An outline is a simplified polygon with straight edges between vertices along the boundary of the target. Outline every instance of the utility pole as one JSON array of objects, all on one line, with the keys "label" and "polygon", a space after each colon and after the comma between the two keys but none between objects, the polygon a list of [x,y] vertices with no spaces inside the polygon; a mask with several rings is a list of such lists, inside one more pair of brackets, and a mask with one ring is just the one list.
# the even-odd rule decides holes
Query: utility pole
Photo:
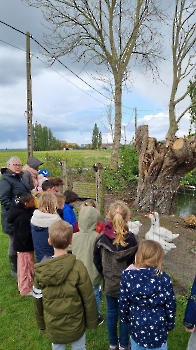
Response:
[{"label": "utility pole", "polygon": [[135,108],[135,134],[136,136],[137,123],[137,108]]},{"label": "utility pole", "polygon": [[30,52],[30,34],[28,31],[26,34],[26,57],[27,77],[27,159],[33,156],[33,149],[32,130],[32,91],[31,72]]}]

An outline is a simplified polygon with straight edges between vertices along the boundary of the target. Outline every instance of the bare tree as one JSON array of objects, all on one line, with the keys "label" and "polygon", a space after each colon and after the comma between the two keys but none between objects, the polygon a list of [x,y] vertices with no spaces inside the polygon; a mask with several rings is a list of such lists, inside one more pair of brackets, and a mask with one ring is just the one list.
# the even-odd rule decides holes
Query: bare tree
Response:
[{"label": "bare tree", "polygon": [[45,35],[45,40],[52,53],[52,59],[68,54],[78,61],[82,59],[87,63],[93,61],[99,66],[104,65],[107,72],[112,75],[115,89],[114,100],[115,98],[115,130],[110,168],[117,169],[119,147],[121,135],[121,121],[122,117],[121,106],[122,91],[123,83],[129,78],[130,70],[130,66],[136,64],[143,65],[146,71],[150,70],[153,74],[158,72],[158,60],[163,58],[162,51],[162,41],[160,35],[161,28],[160,23],[163,18],[161,10],[162,0],[22,0],[33,6],[38,7],[42,7],[44,18],[50,23],[51,35]]},{"label": "bare tree", "polygon": [[[176,195],[182,177],[196,166],[196,137],[186,138],[178,138],[174,135],[178,129],[178,124],[180,120],[191,107],[194,100],[189,105],[181,114],[177,120],[175,110],[176,105],[184,99],[190,92],[190,83],[188,87],[180,97],[176,97],[179,85],[195,68],[196,64],[195,48],[196,38],[196,25],[195,21],[196,1],[184,0],[175,0],[175,12],[173,20],[172,45],[173,73],[173,81],[169,106],[169,129],[166,138],[166,142],[159,142],[154,138],[150,138],[148,134],[148,127],[144,125],[137,128],[136,135],[136,144],[139,161],[139,180],[137,193],[137,197],[134,205],[147,211],[156,210],[156,211],[169,214],[173,212]],[[195,79],[192,83],[192,89],[195,84]]]},{"label": "bare tree", "polygon": [[114,126],[115,118],[113,114],[113,106],[114,105],[110,104],[106,106],[104,111],[99,119],[100,123],[104,126],[104,128],[108,130],[111,135],[112,139],[113,142],[114,138]]},{"label": "bare tree", "polygon": [[188,76],[195,70],[196,66],[196,23],[195,19],[196,13],[196,1],[184,0],[176,0],[175,12],[173,22],[172,48],[173,70],[173,80],[169,106],[169,116],[170,126],[168,132],[169,135],[175,135],[178,129],[178,124],[180,120],[190,108],[192,103],[184,110],[178,118],[176,118],[175,109],[177,104],[184,100],[189,93],[189,86],[188,84],[187,89],[180,97],[176,97],[179,85]]}]

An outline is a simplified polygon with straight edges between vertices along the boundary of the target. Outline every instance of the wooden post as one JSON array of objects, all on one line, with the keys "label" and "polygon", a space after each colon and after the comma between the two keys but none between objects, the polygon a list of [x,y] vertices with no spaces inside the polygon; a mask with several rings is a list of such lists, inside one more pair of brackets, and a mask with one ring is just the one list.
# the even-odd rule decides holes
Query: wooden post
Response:
[{"label": "wooden post", "polygon": [[104,219],[104,190],[103,173],[103,165],[100,163],[98,163],[94,165],[94,169],[96,170],[96,191],[97,189],[96,198],[97,202],[99,207],[100,213],[103,219]]},{"label": "wooden post", "polygon": [[30,34],[28,31],[26,34],[26,57],[27,77],[27,159],[33,156],[33,149],[32,130],[32,91],[31,72],[30,52]]},{"label": "wooden post", "polygon": [[62,178],[65,184],[63,187],[63,193],[66,189],[67,191],[68,186],[67,181],[66,164],[66,161],[62,161],[61,164],[62,174]]}]

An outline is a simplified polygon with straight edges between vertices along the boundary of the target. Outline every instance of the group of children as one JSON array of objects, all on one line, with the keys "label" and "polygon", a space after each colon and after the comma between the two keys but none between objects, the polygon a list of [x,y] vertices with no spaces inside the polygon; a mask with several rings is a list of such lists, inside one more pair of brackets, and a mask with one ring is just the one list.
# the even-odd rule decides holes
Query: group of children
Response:
[{"label": "group of children", "polygon": [[[43,181],[42,188],[44,193],[39,198],[38,209],[34,210],[34,196],[25,193],[20,196],[18,205],[11,208],[9,215],[9,221],[14,223],[14,246],[18,253],[18,285],[21,295],[34,295],[34,309],[38,327],[46,332],[47,337],[52,341],[52,350],[65,350],[66,344],[72,343],[72,350],[86,350],[85,341],[85,328],[94,329],[105,320],[100,312],[100,284],[103,278],[103,288],[106,296],[107,310],[107,326],[110,350],[129,350],[131,341],[131,350],[142,350],[146,349],[167,350],[167,333],[174,328],[176,307],[175,298],[171,281],[168,275],[161,270],[164,253],[162,247],[158,242],[147,240],[142,240],[139,245],[133,233],[129,232],[127,223],[130,218],[129,208],[120,200],[109,205],[108,220],[104,225],[101,221],[101,216],[95,201],[88,199],[80,206],[78,223],[73,209],[78,198],[77,194],[69,190],[65,191],[64,195],[52,190],[45,189]],[[188,304],[184,324],[187,330],[193,331],[189,344],[188,350],[193,350],[195,345],[191,346],[195,342],[196,306],[195,297],[196,281],[193,293]],[[37,262],[34,267],[34,249]],[[118,323],[120,315],[120,327],[118,335]]]}]

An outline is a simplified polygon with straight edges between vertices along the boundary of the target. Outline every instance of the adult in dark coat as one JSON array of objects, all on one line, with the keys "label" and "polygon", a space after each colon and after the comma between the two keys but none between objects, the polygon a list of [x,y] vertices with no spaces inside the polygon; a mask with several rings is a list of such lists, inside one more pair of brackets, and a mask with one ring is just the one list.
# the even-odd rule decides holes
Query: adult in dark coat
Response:
[{"label": "adult in dark coat", "polygon": [[1,218],[2,228],[4,233],[8,234],[10,240],[8,253],[11,267],[11,277],[17,277],[17,253],[13,246],[13,232],[14,230],[13,225],[7,222],[8,213],[11,206],[16,204],[15,201],[18,195],[24,192],[30,192],[30,186],[23,177],[23,173],[21,171],[21,167],[22,167],[21,163],[20,158],[15,156],[11,156],[7,161],[7,168],[1,169],[2,177],[0,181],[0,190],[1,212]]}]

